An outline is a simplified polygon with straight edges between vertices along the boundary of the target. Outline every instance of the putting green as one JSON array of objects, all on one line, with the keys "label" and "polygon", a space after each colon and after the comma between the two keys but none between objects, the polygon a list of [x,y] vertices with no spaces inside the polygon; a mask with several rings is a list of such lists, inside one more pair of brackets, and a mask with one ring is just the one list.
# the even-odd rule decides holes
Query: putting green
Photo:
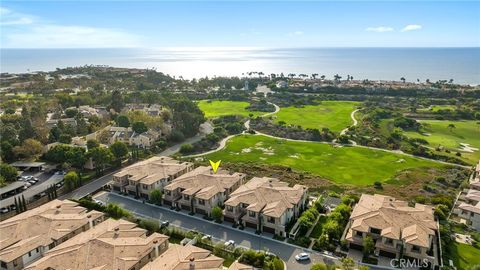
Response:
[{"label": "putting green", "polygon": [[335,132],[339,132],[353,123],[353,122],[350,116],[352,111],[360,104],[359,102],[343,101],[323,101],[318,105],[309,105],[302,107],[282,107],[276,115],[276,123],[282,121],[288,124],[299,125],[305,128],[316,128],[320,130],[323,128],[328,128]]},{"label": "putting green", "polygon": [[199,107],[205,114],[206,118],[213,118],[221,116],[230,115],[234,115],[249,116],[249,114],[253,114],[255,116],[261,115],[265,113],[265,112],[254,111],[250,111],[246,109],[250,104],[249,102],[233,101],[217,101],[219,100],[211,101],[203,100],[198,102]]},{"label": "putting green", "polygon": [[438,163],[383,151],[357,147],[333,147],[332,145],[312,142],[294,142],[256,135],[242,135],[228,141],[226,148],[218,152],[207,155],[207,159],[231,162],[254,162],[286,166],[300,171],[304,171],[324,177],[336,183],[357,185],[361,186],[370,185],[377,181],[384,182],[395,176],[399,172],[408,168],[425,167],[437,167],[444,166]]},{"label": "putting green", "polygon": [[[435,120],[422,120],[420,121],[425,127],[419,132],[415,132],[411,131],[405,132],[406,135],[413,138],[422,138],[429,142],[430,147],[444,146],[452,151],[459,151],[461,147],[460,143],[468,143],[471,147],[479,149],[470,153],[465,151],[461,152],[463,158],[475,163],[480,159],[480,124],[476,123],[479,121],[457,121]],[[449,127],[450,123],[454,125],[454,129]]]}]

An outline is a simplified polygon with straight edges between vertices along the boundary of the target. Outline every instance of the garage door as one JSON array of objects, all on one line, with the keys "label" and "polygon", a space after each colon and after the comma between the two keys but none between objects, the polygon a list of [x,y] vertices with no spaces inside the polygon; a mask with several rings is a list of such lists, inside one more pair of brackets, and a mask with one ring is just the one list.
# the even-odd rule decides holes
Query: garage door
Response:
[{"label": "garage door", "polygon": [[246,227],[248,227],[252,228],[257,229],[257,224],[252,223],[248,222],[246,222]]},{"label": "garage door", "polygon": [[234,218],[226,216],[224,216],[224,221],[227,221],[232,223],[236,222],[234,220]]},{"label": "garage door", "polygon": [[263,226],[263,231],[266,232],[270,233],[275,234],[275,229],[270,227]]},{"label": "garage door", "polygon": [[396,258],[396,254],[391,252],[383,251],[385,250],[380,250],[379,255],[382,256],[389,258]]},{"label": "garage door", "polygon": [[206,215],[207,213],[204,209],[196,208],[195,211],[196,213]]},{"label": "garage door", "polygon": [[190,206],[185,205],[181,205],[181,209],[185,210],[190,211],[191,207],[190,209]]},{"label": "garage door", "polygon": [[172,202],[168,200],[163,200],[163,204],[170,206],[172,205]]}]

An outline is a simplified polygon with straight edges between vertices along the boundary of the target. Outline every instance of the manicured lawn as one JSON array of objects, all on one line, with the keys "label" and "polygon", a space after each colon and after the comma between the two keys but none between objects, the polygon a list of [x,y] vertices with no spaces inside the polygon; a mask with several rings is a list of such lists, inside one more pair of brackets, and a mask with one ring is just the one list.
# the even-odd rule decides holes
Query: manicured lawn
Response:
[{"label": "manicured lawn", "polygon": [[480,264],[480,249],[478,249],[470,245],[458,243],[455,243],[455,247],[454,252],[456,254],[452,254],[454,265],[460,270],[465,270],[469,266],[477,265]]},{"label": "manicured lawn", "polygon": [[414,158],[403,155],[357,147],[336,147],[326,144],[311,142],[294,142],[255,135],[242,135],[232,139],[227,143],[227,147],[220,151],[206,156],[210,159],[231,162],[254,162],[287,166],[299,171],[306,171],[341,184],[349,184],[361,186],[371,185],[376,181],[387,181],[401,171],[409,168],[424,167],[435,167],[442,166],[438,163]]},{"label": "manicured lawn", "polygon": [[327,216],[320,216],[320,217],[317,223],[312,231],[310,235],[310,237],[314,238],[318,238],[322,233],[323,229],[323,226],[327,220]]},{"label": "manicured lawn", "polygon": [[[422,120],[421,123],[427,125],[422,131],[422,133],[414,132],[404,132],[407,136],[415,138],[421,138],[427,140],[431,147],[443,146],[453,151],[458,151],[461,143],[468,143],[472,147],[480,149],[480,125],[475,121],[458,121],[436,120]],[[474,151],[473,153],[461,152],[463,157],[468,160],[475,163],[480,159],[480,151]],[[456,126],[451,131],[448,127],[450,123]]]},{"label": "manicured lawn", "polygon": [[432,112],[436,112],[440,110],[447,110],[447,109],[451,110],[455,110],[456,108],[456,106],[454,105],[433,105],[429,108],[420,109],[419,111]]},{"label": "manicured lawn", "polygon": [[203,100],[198,102],[199,107],[205,114],[206,118],[213,118],[226,115],[237,115],[248,116],[251,112],[255,116],[264,114],[264,112],[249,111],[245,108],[251,104],[249,102],[231,101],[211,101]]},{"label": "manicured lawn", "polygon": [[288,124],[299,125],[306,129],[307,128],[316,128],[320,130],[325,127],[335,132],[339,132],[353,123],[350,116],[351,112],[355,110],[356,106],[360,104],[359,102],[341,101],[322,101],[320,105],[310,105],[299,108],[295,107],[282,107],[276,115],[276,122],[283,121]]}]

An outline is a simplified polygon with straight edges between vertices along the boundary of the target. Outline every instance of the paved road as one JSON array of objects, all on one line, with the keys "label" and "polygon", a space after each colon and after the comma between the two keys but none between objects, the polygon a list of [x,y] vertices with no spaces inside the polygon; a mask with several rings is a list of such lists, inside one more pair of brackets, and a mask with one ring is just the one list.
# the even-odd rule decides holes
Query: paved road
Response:
[{"label": "paved road", "polygon": [[[223,241],[233,239],[237,245],[258,250],[261,249],[267,249],[271,252],[275,253],[285,261],[289,270],[297,270],[310,269],[312,263],[321,262],[332,264],[336,259],[327,258],[319,253],[310,251],[290,244],[274,240],[269,236],[260,236],[251,231],[241,230],[233,228],[228,223],[224,224],[218,224],[205,220],[199,216],[191,216],[184,212],[177,212],[164,207],[160,207],[142,203],[131,198],[126,197],[113,193],[103,193],[95,198],[107,203],[112,202],[116,203],[123,208],[128,210],[137,216],[145,218],[150,218],[163,221],[168,220],[172,225],[181,227],[190,230],[194,229],[203,233],[212,235],[215,238]],[[312,261],[301,263],[295,261],[294,256],[301,252],[306,252],[311,253]]]}]

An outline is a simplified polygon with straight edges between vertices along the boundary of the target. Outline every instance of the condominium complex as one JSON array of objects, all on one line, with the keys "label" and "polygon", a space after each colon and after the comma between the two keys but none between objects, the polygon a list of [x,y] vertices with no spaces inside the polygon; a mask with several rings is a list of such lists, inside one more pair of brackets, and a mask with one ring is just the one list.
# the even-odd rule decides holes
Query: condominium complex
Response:
[{"label": "condominium complex", "polygon": [[69,269],[73,270],[90,269],[115,270],[137,270],[141,268],[149,262],[167,250],[168,246],[168,237],[157,233],[152,234],[147,236],[147,231],[136,226],[136,224],[123,220],[117,220],[109,219],[96,226],[92,229],[76,236],[46,253],[42,258],[25,268],[29,270],[38,269]]},{"label": "condominium complex", "polygon": [[41,206],[17,215],[0,223],[0,255],[1,269],[22,269],[33,261],[43,256],[46,252],[73,237],[92,228],[104,220],[104,214],[96,211],[88,211],[74,202],[70,201],[65,201],[55,200]]},{"label": "condominium complex", "polygon": [[369,236],[375,241],[375,254],[387,257],[396,258],[404,258],[425,260],[429,262],[432,266],[439,265],[439,248],[438,233],[439,227],[437,222],[435,221],[432,207],[420,204],[410,207],[407,202],[398,200],[392,197],[380,195],[371,195],[363,194],[358,203],[354,208],[345,232],[345,238],[349,243],[350,248],[359,249],[363,249],[363,242],[365,237]]},{"label": "condominium complex", "polygon": [[261,178],[255,177],[245,184],[241,186],[231,194],[229,199],[225,202],[224,219],[228,221],[239,223],[245,226],[253,228],[259,231],[273,233],[282,236],[286,236],[285,227],[289,221],[299,216],[301,211],[305,206],[307,201],[307,187],[302,185],[296,185],[290,188],[287,183],[278,180],[274,178]]},{"label": "condominium complex", "polygon": [[113,175],[112,189],[117,191],[127,193],[134,196],[149,199],[150,192],[155,189],[160,189],[172,182],[172,180],[192,170],[193,168],[193,163],[178,161],[169,157],[152,157],[152,158],[139,162],[123,169],[119,172]]},{"label": "condominium complex", "polygon": [[212,208],[216,206],[222,206],[231,193],[244,183],[245,175],[240,173],[230,173],[224,170],[220,170],[214,173],[210,167],[201,166],[173,180],[171,183],[164,187],[164,204],[178,207],[182,209],[196,213],[210,216]]}]

